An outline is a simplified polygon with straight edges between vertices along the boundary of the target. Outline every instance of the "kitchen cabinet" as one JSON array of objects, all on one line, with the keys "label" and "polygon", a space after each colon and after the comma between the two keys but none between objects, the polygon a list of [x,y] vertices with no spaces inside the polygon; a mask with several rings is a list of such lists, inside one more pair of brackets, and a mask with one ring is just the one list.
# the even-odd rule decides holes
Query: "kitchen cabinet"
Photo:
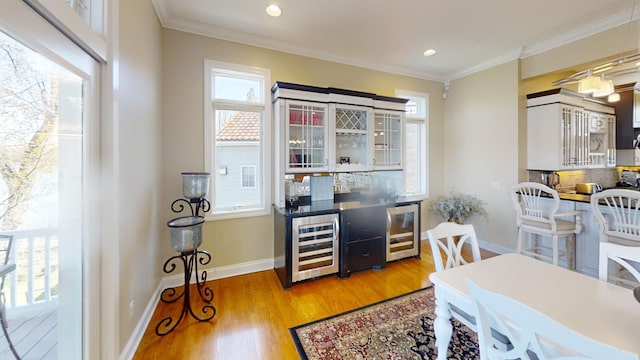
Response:
[{"label": "kitchen cabinet", "polygon": [[[583,211],[582,219],[583,229],[576,237],[576,271],[594,277],[598,277],[599,247],[599,222],[592,211],[590,203],[580,203],[575,203],[576,210]],[[563,203],[569,203],[569,201],[563,201]]]},{"label": "kitchen cabinet", "polygon": [[381,269],[385,267],[386,262],[385,258],[386,214],[386,206],[372,206],[347,210],[341,212],[341,226],[342,230],[341,245],[341,260],[339,276],[342,278],[347,277],[353,272],[369,269]]},{"label": "kitchen cabinet", "polygon": [[327,115],[328,109],[326,104],[291,100],[287,100],[284,104],[286,105],[286,118],[288,122],[285,128],[286,134],[286,171],[291,173],[300,172],[328,171],[328,163],[327,142],[328,136]]},{"label": "kitchen cabinet", "polygon": [[640,118],[636,118],[635,106],[638,102],[635,100],[635,96],[632,83],[621,87],[616,87],[616,91],[620,94],[620,100],[614,104],[617,117],[617,126],[616,141],[618,149],[634,149],[634,140],[636,140],[636,128],[639,127]]},{"label": "kitchen cabinet", "polygon": [[618,165],[631,166],[640,166],[640,149],[617,149],[618,157]]},{"label": "kitchen cabinet", "polygon": [[584,115],[588,122],[589,126],[589,131],[587,135],[588,141],[588,162],[585,166],[591,168],[612,167],[616,167],[616,149],[615,136],[616,132],[615,125],[616,118],[612,115],[592,111],[584,110]]},{"label": "kitchen cabinet", "polygon": [[332,88],[324,88],[281,82],[276,82],[272,88],[274,124],[274,162],[275,204],[282,208],[285,203],[285,176],[300,173],[339,172],[353,172],[383,170],[402,170],[404,152],[403,144],[405,105],[408,100],[355,91]]},{"label": "kitchen cabinet", "polygon": [[386,257],[386,262],[409,257],[420,256],[420,205],[419,204],[406,204],[387,208]]},{"label": "kitchen cabinet", "polygon": [[579,94],[565,89],[555,89],[550,91],[527,95],[527,168],[531,170],[560,170],[614,167],[616,156],[613,130],[615,122],[614,109],[594,100],[588,100]]},{"label": "kitchen cabinet", "polygon": [[371,167],[370,145],[371,133],[371,108],[360,106],[353,106],[338,104],[331,104],[330,107],[333,118],[332,124],[333,144],[334,155],[333,160],[333,170],[338,172],[357,171],[368,171]]},{"label": "kitchen cabinet", "polygon": [[394,111],[374,110],[373,151],[373,168],[377,170],[401,170],[403,166],[403,153],[404,123],[403,125],[404,118],[401,113]]}]

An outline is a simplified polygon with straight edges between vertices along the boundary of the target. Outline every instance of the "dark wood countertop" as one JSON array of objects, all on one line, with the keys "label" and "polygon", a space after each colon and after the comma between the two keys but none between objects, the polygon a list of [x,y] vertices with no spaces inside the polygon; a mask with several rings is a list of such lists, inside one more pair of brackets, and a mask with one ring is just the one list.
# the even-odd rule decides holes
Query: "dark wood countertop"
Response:
[{"label": "dark wood countertop", "polygon": [[343,211],[354,209],[378,206],[393,207],[405,204],[418,203],[424,200],[419,197],[408,197],[398,197],[394,199],[389,198],[374,200],[363,200],[335,201],[327,200],[311,202],[307,205],[301,205],[296,208],[292,208],[278,207],[274,205],[274,210],[282,215],[287,216],[296,217],[318,215],[330,213],[337,213]]}]

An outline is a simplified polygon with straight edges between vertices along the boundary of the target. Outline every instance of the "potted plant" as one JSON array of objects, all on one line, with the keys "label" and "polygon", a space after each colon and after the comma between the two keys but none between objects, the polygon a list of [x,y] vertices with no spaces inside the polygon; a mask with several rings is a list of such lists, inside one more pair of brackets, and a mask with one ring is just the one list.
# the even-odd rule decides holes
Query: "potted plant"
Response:
[{"label": "potted plant", "polygon": [[462,224],[466,223],[469,218],[474,215],[481,215],[486,217],[487,214],[484,208],[485,202],[472,195],[453,192],[451,192],[449,196],[442,197],[432,204],[432,209],[447,221]]}]

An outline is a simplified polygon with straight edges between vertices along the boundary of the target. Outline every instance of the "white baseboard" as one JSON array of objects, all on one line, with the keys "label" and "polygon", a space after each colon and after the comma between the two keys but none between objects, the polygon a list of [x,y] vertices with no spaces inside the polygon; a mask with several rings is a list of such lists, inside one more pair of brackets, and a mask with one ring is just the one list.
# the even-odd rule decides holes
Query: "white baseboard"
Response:
[{"label": "white baseboard", "polygon": [[497,254],[502,254],[511,253],[515,252],[515,250],[492,242],[480,239],[478,239],[478,243],[480,248],[493,252]]},{"label": "white baseboard", "polygon": [[[167,288],[182,286],[184,283],[184,271],[182,273],[164,277],[160,281],[157,287],[152,295],[129,340],[120,355],[119,360],[128,360],[132,359],[141,341],[145,331],[150,324],[151,318],[160,299],[160,295],[163,290]],[[206,269],[207,281],[273,269],[274,265],[273,259],[266,259],[262,260],[254,261],[233,265]],[[192,274],[191,283],[195,283],[195,275]]]}]

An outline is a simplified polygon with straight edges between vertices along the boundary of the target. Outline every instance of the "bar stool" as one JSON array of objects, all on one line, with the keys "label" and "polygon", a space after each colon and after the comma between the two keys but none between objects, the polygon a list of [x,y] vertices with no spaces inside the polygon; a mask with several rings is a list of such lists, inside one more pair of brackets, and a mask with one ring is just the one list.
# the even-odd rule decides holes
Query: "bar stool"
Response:
[{"label": "bar stool", "polygon": [[625,189],[610,189],[591,195],[591,207],[600,224],[599,267],[599,278],[605,281],[611,281],[622,286],[633,287],[640,285],[640,267],[636,264],[640,263],[640,191]]},{"label": "bar stool", "polygon": [[[517,241],[517,252],[550,262],[558,266],[560,256],[565,256],[567,260],[567,267],[571,270],[575,269],[575,236],[582,231],[581,211],[572,211],[564,213],[558,213],[560,199],[557,191],[543,184],[532,182],[524,182],[514,186],[511,193],[512,201],[517,213],[518,236]],[[524,246],[524,233],[551,238],[551,246],[544,246],[537,242],[528,247]],[[565,245],[566,251],[560,251],[558,242],[561,237],[566,239]],[[576,221],[559,220],[561,218],[572,218]]]}]

